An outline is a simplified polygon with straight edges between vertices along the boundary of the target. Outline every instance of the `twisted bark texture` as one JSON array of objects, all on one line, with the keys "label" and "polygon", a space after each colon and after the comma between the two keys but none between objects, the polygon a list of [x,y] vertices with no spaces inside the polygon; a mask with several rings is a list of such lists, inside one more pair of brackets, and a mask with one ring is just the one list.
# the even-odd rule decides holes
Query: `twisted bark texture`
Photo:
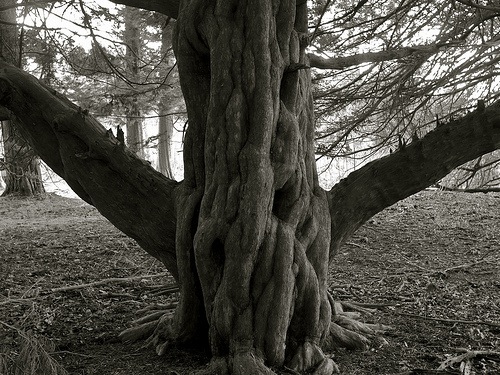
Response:
[{"label": "twisted bark texture", "polygon": [[230,373],[267,373],[261,362],[274,366],[284,365],[285,359],[293,369],[303,370],[321,363],[324,358],[318,346],[328,331],[331,314],[326,288],[330,232],[330,223],[326,194],[318,185],[314,158],[312,104],[309,72],[305,53],[307,26],[306,5],[288,1],[227,1],[221,2],[183,1],[178,22],[176,51],[182,87],[189,115],[189,126],[185,142],[185,177],[178,203],[177,250],[182,295],[191,310],[194,303],[188,296],[201,295],[204,301],[200,304],[209,327],[210,345],[217,368],[226,367]]}]

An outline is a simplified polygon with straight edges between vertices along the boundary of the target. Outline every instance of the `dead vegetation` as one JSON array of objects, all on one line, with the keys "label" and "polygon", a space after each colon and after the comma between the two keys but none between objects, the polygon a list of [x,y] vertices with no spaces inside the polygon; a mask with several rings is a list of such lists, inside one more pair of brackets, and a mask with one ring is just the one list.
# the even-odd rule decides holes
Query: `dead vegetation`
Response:
[{"label": "dead vegetation", "polygon": [[[367,351],[333,350],[334,359],[344,374],[500,374],[500,281],[498,277],[500,262],[500,194],[471,194],[439,192],[422,192],[391,207],[372,219],[344,246],[332,265],[330,288],[337,303],[339,319],[360,319],[379,328],[386,324],[393,327],[382,336],[373,335]],[[147,324],[157,318],[160,311],[171,310],[177,297],[173,281],[159,264],[142,251],[135,243],[112,227],[91,207],[79,201],[50,196],[45,200],[0,199],[0,337],[0,374],[95,374],[110,373],[119,375],[176,373],[185,374],[203,367],[209,359],[208,354],[187,353],[172,349],[160,357],[141,343],[120,342],[117,335],[126,329]]]}]

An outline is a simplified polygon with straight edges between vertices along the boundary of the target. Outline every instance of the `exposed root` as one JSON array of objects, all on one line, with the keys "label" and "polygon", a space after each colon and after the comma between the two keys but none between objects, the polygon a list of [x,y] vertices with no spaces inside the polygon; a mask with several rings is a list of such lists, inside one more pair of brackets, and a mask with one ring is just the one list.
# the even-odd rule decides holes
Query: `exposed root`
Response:
[{"label": "exposed root", "polygon": [[142,325],[142,324],[150,322],[159,320],[166,312],[166,310],[161,310],[159,311],[155,311],[145,316],[140,318],[133,321],[132,322],[133,325]]},{"label": "exposed root", "polygon": [[172,325],[172,315],[169,311],[161,316],[158,320],[154,331],[146,341],[146,346],[154,346],[158,355],[162,355],[165,353],[168,346],[173,340]]},{"label": "exposed root", "polygon": [[226,357],[214,357],[211,361],[208,367],[195,373],[197,375],[245,375],[249,374],[256,375],[276,375],[273,371],[264,365],[263,359],[252,352],[243,352],[241,353],[237,353],[232,356]]},{"label": "exposed root", "polygon": [[364,336],[360,334],[350,330],[342,327],[336,323],[332,322],[330,325],[330,330],[329,335],[326,340],[324,344],[325,348],[330,350],[334,348],[343,347],[352,350],[366,350],[369,346],[369,340]]},{"label": "exposed root", "polygon": [[313,344],[309,342],[305,342],[302,346],[299,347],[296,353],[290,361],[288,367],[296,371],[303,371],[312,367],[316,365],[322,361],[325,356],[322,351],[318,346]]},{"label": "exposed root", "polygon": [[[366,350],[370,343],[369,338],[377,339],[383,343],[387,343],[384,339],[380,340],[380,334],[392,328],[386,325],[364,323],[359,320],[362,314],[372,314],[375,310],[365,308],[349,303],[335,302],[329,293],[329,301],[334,313],[334,318],[330,326],[330,332],[324,344],[325,348],[330,349],[338,347],[343,347],[352,350]],[[344,311],[344,308],[347,308],[355,311]]]},{"label": "exposed root", "polygon": [[118,337],[122,342],[137,342],[146,339],[145,346],[154,346],[158,355],[163,355],[171,342],[173,341],[173,337],[171,328],[172,314],[172,310],[159,310],[161,311],[156,311],[142,318],[136,320],[132,323],[137,325],[121,332]]},{"label": "exposed root", "polygon": [[339,370],[337,366],[331,358],[326,357],[320,347],[313,343],[309,342],[305,342],[302,346],[299,347],[296,353],[290,361],[287,367],[296,372],[305,372],[314,369],[313,375],[331,375],[335,373],[339,373]]},{"label": "exposed root", "polygon": [[143,324],[126,329],[121,332],[117,337],[123,342],[127,342],[131,343],[136,342],[147,339],[154,331],[156,327],[157,321],[152,321]]},{"label": "exposed root", "polygon": [[[361,313],[372,313],[371,309],[363,309],[355,308],[356,311],[344,311],[344,309],[353,307],[342,303],[334,302],[330,297],[330,302],[334,312],[329,334],[321,346],[326,350],[330,350],[334,348],[343,347],[353,350],[363,350],[368,348],[370,341],[366,336],[377,339],[381,333],[391,328],[385,325],[364,323],[359,320]],[[154,346],[158,355],[163,355],[170,345],[176,341],[172,328],[173,311],[169,305],[164,309],[153,308],[142,311],[147,315],[132,322],[134,326],[121,332],[119,338],[126,342],[136,342],[145,339],[145,346]],[[201,375],[223,374],[232,375],[254,374],[259,375],[271,375],[276,374],[265,365],[262,357],[257,355],[252,351],[232,354],[226,357],[214,357],[208,367],[195,373]],[[339,373],[339,369],[333,360],[324,354],[321,348],[315,343],[307,341],[299,346],[291,360],[287,364],[287,369],[294,373],[311,373],[315,375],[330,375]]]},{"label": "exposed root", "polygon": [[335,322],[336,323],[341,326],[352,331],[358,332],[370,335],[374,335],[379,334],[391,329],[391,327],[386,325],[380,324],[376,324],[364,323],[344,315],[340,315],[336,317]]},{"label": "exposed root", "polygon": [[254,355],[254,353],[250,352],[246,352],[244,353],[239,353],[235,354],[233,358],[232,369],[232,374],[236,375],[257,374],[267,375],[271,375],[275,374],[274,372],[264,365],[262,358]]},{"label": "exposed root", "polygon": [[340,373],[340,371],[337,365],[331,358],[325,357],[324,359],[316,369],[313,374],[316,375],[329,375],[333,374]]}]

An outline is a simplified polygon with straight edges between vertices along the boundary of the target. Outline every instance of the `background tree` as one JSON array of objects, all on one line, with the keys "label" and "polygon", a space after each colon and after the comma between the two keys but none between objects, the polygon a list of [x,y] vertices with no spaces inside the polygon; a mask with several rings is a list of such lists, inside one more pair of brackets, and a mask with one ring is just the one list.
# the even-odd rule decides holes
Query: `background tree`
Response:
[{"label": "background tree", "polygon": [[[137,82],[139,78],[139,73],[141,57],[141,37],[140,28],[141,12],[136,8],[124,7],[124,21],[125,25],[124,36],[124,41],[126,49],[125,60],[127,75],[132,82]],[[126,131],[127,129],[127,146],[143,158],[143,142],[144,144],[141,114],[137,97],[137,92],[133,92],[134,88],[130,87],[133,94],[127,96],[124,106],[126,108],[127,118]]]},{"label": "background tree", "polygon": [[169,18],[164,18],[161,36],[161,51],[163,58],[165,73],[164,93],[159,104],[159,122],[158,145],[158,170],[170,178],[174,178],[173,174],[171,150],[171,146],[174,127],[174,117],[173,112],[178,112],[180,104],[179,102],[181,95],[180,90],[176,84],[178,82],[177,71],[175,67],[175,57],[173,56],[172,41],[173,21]]},{"label": "background tree", "polygon": [[[115,10],[104,8],[94,3],[60,3],[53,4],[41,14],[33,16],[34,28],[30,35],[38,37],[40,41],[34,43],[42,44],[44,40],[49,40],[57,54],[57,66],[58,76],[52,85],[65,94],[84,108],[90,108],[106,125],[115,128],[119,126],[124,130],[126,135],[135,139],[130,146],[134,149],[139,149],[142,156],[151,159],[156,158],[155,151],[148,150],[169,144],[169,140],[165,143],[162,136],[165,132],[153,135],[154,121],[167,117],[171,123],[176,120],[166,115],[183,113],[182,104],[171,44],[171,26],[166,28],[167,39],[162,44],[162,29],[168,22],[167,18],[132,8]],[[60,28],[49,27],[55,19],[60,20],[65,13],[81,12],[81,21],[77,26],[73,23]],[[37,54],[31,54],[33,62],[37,64],[37,75],[43,62]],[[172,99],[168,108],[163,109],[166,105],[161,99],[163,95],[169,95]],[[143,140],[143,128],[149,138]],[[85,41],[83,48],[78,44]],[[165,160],[163,152],[161,160]]]},{"label": "background tree", "polygon": [[[423,27],[416,21],[427,18],[430,26],[437,25],[435,9],[417,0],[393,5],[341,2],[346,11],[336,10],[328,21],[331,1],[320,3],[310,34],[307,1],[238,2],[225,0],[208,2],[203,0],[153,2],[122,0],[129,5],[141,6],[177,19],[174,42],[181,84],[189,118],[184,150],[184,180],[178,183],[153,170],[84,110],[11,65],[0,63],[0,103],[19,117],[24,130],[44,160],[82,197],[166,266],[180,284],[180,300],[173,318],[166,316],[141,328],[161,354],[171,344],[210,347],[213,359],[207,373],[272,374],[271,368],[285,365],[296,371],[332,374],[336,364],[322,352],[332,346],[364,347],[368,341],[354,330],[367,328],[343,317],[327,290],[328,267],[340,245],[369,218],[396,202],[438,181],[459,165],[500,148],[500,102],[486,106],[482,100],[453,120],[435,123],[433,130],[410,139],[399,129],[394,151],[361,167],[327,191],[319,186],[315,157],[313,102],[310,67],[344,67],[366,62],[370,63],[344,78],[351,92],[350,102],[335,109],[334,125],[357,115],[356,130],[389,129],[396,117],[404,115],[405,82],[433,83],[419,94],[426,100],[430,87],[448,89],[436,59],[426,77],[415,74],[442,49],[455,27],[440,19],[446,27],[434,36],[436,43],[409,47],[401,42],[414,43],[408,35]],[[475,7],[438,2],[436,9],[462,24],[469,33],[458,33],[466,40],[480,24],[496,19],[495,9],[487,18]],[[336,59],[306,55],[306,48],[319,30],[318,22],[333,25],[330,33],[339,32]],[[471,74],[484,68],[484,56],[493,46],[470,47],[480,54],[467,63]],[[340,56],[359,49],[363,41],[374,40],[373,49],[387,39],[386,48],[369,54]],[[325,77],[321,84],[334,83],[333,90],[343,88],[336,77]],[[452,61],[448,70],[451,78],[462,74]],[[470,11],[479,12],[476,23],[469,21]],[[348,21],[359,14],[365,14],[359,22]],[[340,129],[341,136],[349,132],[350,127]],[[355,83],[370,77],[355,90]],[[394,69],[382,69],[388,61]],[[413,93],[416,104],[421,96]],[[408,56],[417,61],[407,64]],[[411,122],[402,123],[410,130]],[[397,110],[389,111],[392,102]]]},{"label": "background tree", "polygon": [[[42,181],[39,160],[33,150],[20,133],[16,121],[7,117],[1,118],[1,125],[3,144],[3,159],[0,168],[4,171],[3,176],[5,183],[5,189],[2,195],[14,195],[31,196],[43,194],[45,192]],[[16,24],[16,12],[15,1],[7,0],[2,0],[0,3],[0,24],[0,59],[20,67],[22,60],[22,35],[20,38]]]}]

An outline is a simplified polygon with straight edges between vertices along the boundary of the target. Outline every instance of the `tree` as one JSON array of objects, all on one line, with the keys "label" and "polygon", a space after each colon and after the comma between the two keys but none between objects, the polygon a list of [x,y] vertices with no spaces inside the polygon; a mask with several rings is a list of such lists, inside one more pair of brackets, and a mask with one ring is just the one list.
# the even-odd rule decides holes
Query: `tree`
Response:
[{"label": "tree", "polygon": [[[409,143],[400,138],[399,149],[353,172],[327,192],[319,186],[315,163],[314,120],[310,68],[313,61],[305,54],[308,41],[308,2],[175,1],[116,0],[121,3],[147,8],[177,19],[174,42],[181,84],[189,118],[184,150],[184,181],[176,182],[155,171],[126,148],[121,140],[105,129],[88,113],[27,74],[5,62],[0,63],[0,103],[17,115],[30,141],[42,157],[83,199],[92,204],[115,225],[163,263],[179,283],[180,300],[173,318],[163,317],[150,332],[159,354],[171,344],[210,347],[213,358],[207,373],[228,374],[272,374],[271,367],[288,366],[296,371],[332,374],[336,364],[322,352],[333,345],[366,346],[364,337],[342,326],[347,321],[338,315],[327,289],[328,267],[340,245],[368,219],[385,208],[431,185],[460,165],[500,147],[500,101],[487,107],[480,101],[475,110],[447,123],[442,123],[424,136]],[[371,58],[388,58],[385,51]]]},{"label": "tree", "polygon": [[[130,80],[137,82],[139,76],[140,54],[141,49],[140,42],[141,43],[139,26],[140,16],[140,12],[137,8],[125,7],[124,12],[124,21],[125,25],[124,40],[126,47],[126,69]],[[143,134],[141,113],[136,95],[130,96],[125,104],[127,111],[127,141],[128,147],[136,152],[139,156],[144,157],[143,146]]]},{"label": "tree", "polygon": [[158,160],[158,170],[169,178],[173,178],[171,150],[172,137],[173,135],[174,121],[172,112],[181,105],[176,103],[181,95],[177,84],[174,87],[174,82],[177,81],[176,77],[175,60],[172,51],[172,38],[173,24],[169,17],[163,20],[161,36],[161,52],[163,57],[165,69],[165,82],[163,86],[165,91],[159,105]]},{"label": "tree", "polygon": [[[43,194],[45,192],[42,181],[39,160],[35,153],[19,132],[18,126],[15,121],[10,118],[8,113],[0,119],[2,135],[4,146],[4,155],[1,168],[5,173],[4,177],[6,185],[2,195],[14,195],[31,196]],[[20,46],[16,24],[16,10],[14,1],[4,0],[0,2],[0,7],[6,9],[0,12],[0,58],[16,65],[21,65],[21,59]]]}]

